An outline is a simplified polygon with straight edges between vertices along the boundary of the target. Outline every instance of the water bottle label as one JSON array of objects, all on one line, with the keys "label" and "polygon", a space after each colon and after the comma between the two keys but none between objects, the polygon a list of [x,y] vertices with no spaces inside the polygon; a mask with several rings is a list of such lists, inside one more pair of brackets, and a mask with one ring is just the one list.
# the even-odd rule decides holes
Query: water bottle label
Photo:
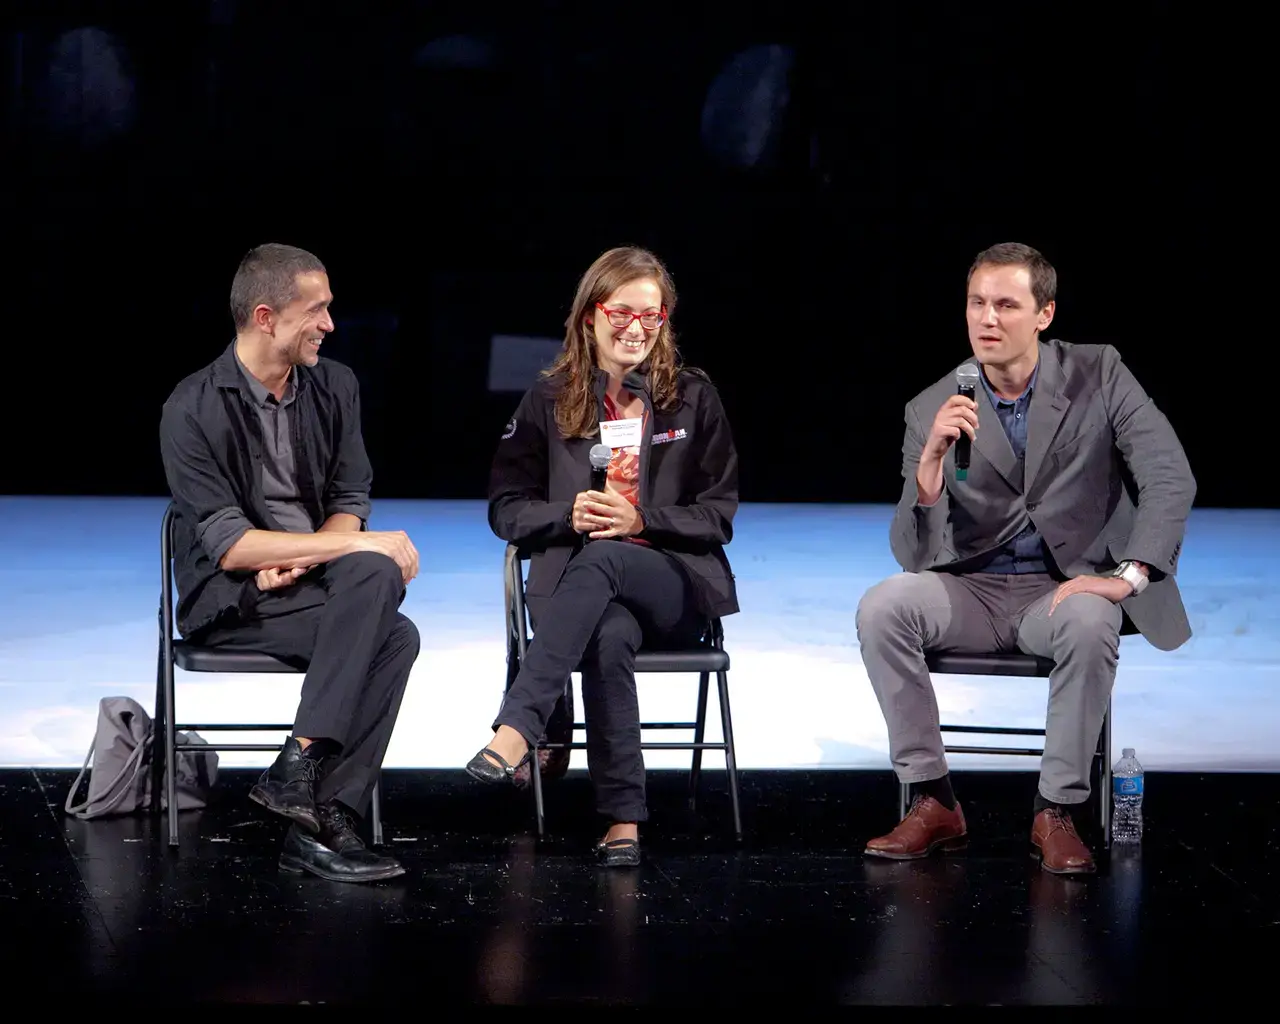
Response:
[{"label": "water bottle label", "polygon": [[1114,793],[1118,796],[1141,796],[1143,792],[1143,777],[1114,777]]}]

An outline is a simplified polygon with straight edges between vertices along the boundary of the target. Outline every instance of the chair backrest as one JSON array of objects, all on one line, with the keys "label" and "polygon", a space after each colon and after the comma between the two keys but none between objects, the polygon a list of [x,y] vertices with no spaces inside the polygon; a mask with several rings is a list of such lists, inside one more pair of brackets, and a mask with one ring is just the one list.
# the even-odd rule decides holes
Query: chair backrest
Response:
[{"label": "chair backrest", "polygon": [[173,640],[174,622],[174,583],[172,570],[173,564],[174,534],[176,504],[171,500],[166,507],[161,523],[161,589],[158,616],[162,644],[171,645]]}]

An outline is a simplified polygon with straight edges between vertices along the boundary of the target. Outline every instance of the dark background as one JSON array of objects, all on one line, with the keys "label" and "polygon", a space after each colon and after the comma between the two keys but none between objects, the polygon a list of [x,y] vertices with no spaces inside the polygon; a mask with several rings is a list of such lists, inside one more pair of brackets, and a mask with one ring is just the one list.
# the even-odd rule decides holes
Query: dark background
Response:
[{"label": "dark background", "polygon": [[[492,450],[518,396],[487,392],[489,337],[497,332],[559,337],[578,276],[602,249],[627,242],[652,247],[671,265],[681,296],[674,323],[684,355],[719,383],[740,446],[744,501],[894,501],[899,493],[903,403],[966,356],[963,279],[974,253],[998,240],[1038,246],[1059,268],[1058,314],[1050,336],[1114,344],[1180,433],[1199,481],[1199,506],[1250,506],[1275,502],[1250,439],[1268,435],[1259,388],[1274,367],[1264,323],[1268,275],[1248,248],[1262,219],[1242,141],[1257,133],[1239,109],[1235,41],[1262,29],[1220,10],[1153,4],[1084,5],[620,3],[376,3],[334,6],[226,1],[78,4],[6,3],[0,43],[5,89],[3,220],[9,256],[5,313],[6,493],[164,494],[156,434],[160,407],[176,381],[213,359],[232,337],[226,297],[238,258],[255,243],[280,240],[312,249],[329,267],[338,327],[324,349],[359,372],[377,497],[482,497]],[[772,53],[773,78],[752,59]]]}]

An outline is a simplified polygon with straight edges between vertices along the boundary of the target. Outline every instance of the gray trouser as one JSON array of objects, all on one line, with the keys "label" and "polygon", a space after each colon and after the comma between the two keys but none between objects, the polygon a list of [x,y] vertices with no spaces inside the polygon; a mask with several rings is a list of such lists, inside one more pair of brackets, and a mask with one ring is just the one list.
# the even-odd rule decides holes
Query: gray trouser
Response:
[{"label": "gray trouser", "polygon": [[1056,666],[1050,677],[1044,747],[1038,791],[1048,800],[1064,805],[1086,802],[1090,793],[1090,768],[1116,673],[1122,612],[1111,600],[1092,594],[1075,594],[1061,601],[1050,617],[1049,609],[1057,583],[1049,575],[952,574],[927,572],[895,574],[868,590],[858,606],[856,621],[863,662],[887,722],[891,761],[899,780],[908,784],[940,778],[948,772],[935,692],[924,658],[925,650],[964,653],[1020,652],[1053,659]]}]

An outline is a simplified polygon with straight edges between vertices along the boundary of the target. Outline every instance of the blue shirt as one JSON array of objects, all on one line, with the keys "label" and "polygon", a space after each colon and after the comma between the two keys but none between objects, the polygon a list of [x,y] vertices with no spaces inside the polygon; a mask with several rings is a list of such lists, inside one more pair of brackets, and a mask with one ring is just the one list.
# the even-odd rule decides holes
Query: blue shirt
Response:
[{"label": "blue shirt", "polygon": [[[980,571],[988,573],[1021,574],[1047,572],[1042,539],[1034,525],[1028,521],[1027,526]],[[1013,402],[998,397],[987,380],[985,373],[979,373],[982,385],[999,419],[1020,466],[1024,460],[1027,441],[1027,423],[1029,406],[1038,374],[1038,363],[1023,393]]]}]

